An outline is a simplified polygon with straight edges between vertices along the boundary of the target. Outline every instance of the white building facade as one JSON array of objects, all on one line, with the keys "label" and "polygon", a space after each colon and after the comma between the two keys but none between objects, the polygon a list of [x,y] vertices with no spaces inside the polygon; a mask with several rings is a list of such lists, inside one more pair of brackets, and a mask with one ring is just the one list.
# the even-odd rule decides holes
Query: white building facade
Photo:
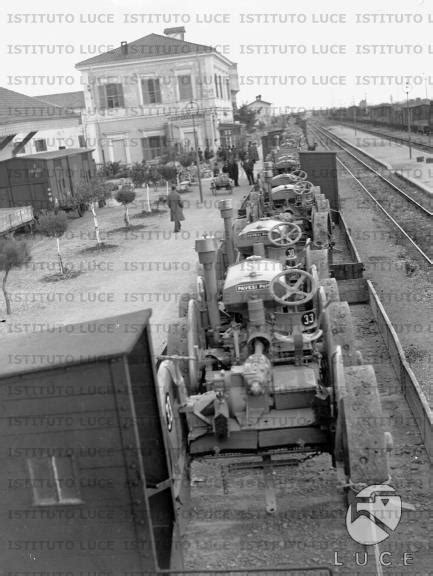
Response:
[{"label": "white building facade", "polygon": [[164,30],[166,35],[151,34],[130,44],[124,42],[114,51],[100,55],[80,63],[76,67],[82,74],[81,82],[84,87],[86,108],[82,116],[84,133],[87,145],[95,149],[95,159],[97,163],[113,161],[129,164],[161,156],[169,150],[188,151],[195,146],[195,136],[198,147],[215,149],[220,143],[219,124],[233,123],[233,105],[239,88],[236,65],[210,47],[183,41],[184,28]]}]

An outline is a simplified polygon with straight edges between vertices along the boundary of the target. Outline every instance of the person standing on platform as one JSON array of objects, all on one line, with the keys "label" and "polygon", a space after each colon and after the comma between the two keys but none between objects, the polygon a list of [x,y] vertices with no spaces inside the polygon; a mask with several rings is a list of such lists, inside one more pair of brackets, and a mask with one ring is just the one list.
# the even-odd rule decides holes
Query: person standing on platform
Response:
[{"label": "person standing on platform", "polygon": [[183,203],[180,195],[177,190],[176,185],[172,185],[171,190],[167,198],[168,206],[170,210],[170,219],[174,224],[174,232],[176,233],[181,230],[181,221],[184,221],[185,219],[183,212]]},{"label": "person standing on platform", "polygon": [[249,157],[248,157],[247,161],[244,164],[244,169],[248,179],[248,183],[252,186],[255,182],[254,177],[254,160]]}]

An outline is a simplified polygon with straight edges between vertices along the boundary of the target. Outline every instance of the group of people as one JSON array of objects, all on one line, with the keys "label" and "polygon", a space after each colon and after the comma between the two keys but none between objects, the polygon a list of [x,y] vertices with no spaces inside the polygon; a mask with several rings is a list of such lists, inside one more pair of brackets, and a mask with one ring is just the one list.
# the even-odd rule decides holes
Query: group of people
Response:
[{"label": "group of people", "polygon": [[[254,165],[259,158],[256,145],[250,141],[247,146],[240,150],[233,146],[226,148],[219,147],[217,151],[217,159],[223,163],[222,168],[222,172],[227,174],[234,182],[235,187],[239,186],[239,161],[251,186],[255,183],[254,172]],[[214,165],[213,173],[215,177],[219,175],[219,166],[217,162]]]},{"label": "group of people", "polygon": [[203,153],[202,149],[199,147],[197,150],[198,157],[200,162],[204,162],[203,161],[209,162],[210,159],[214,157],[214,153],[207,145]]},{"label": "group of people", "polygon": [[[256,145],[250,141],[246,147],[239,151],[235,146],[225,148],[219,147],[216,154],[217,160],[222,163],[222,172],[227,174],[233,180],[236,187],[239,187],[239,161],[251,186],[255,184],[254,171],[254,165],[259,158]],[[172,184],[170,193],[168,194],[167,201],[168,207],[170,211],[170,219],[174,224],[174,232],[180,232],[181,228],[181,223],[185,218],[183,212],[183,202],[175,184]],[[206,147],[204,154],[199,147],[197,150],[201,162],[204,157],[207,161],[215,155]],[[220,168],[218,162],[215,162],[213,170],[214,178],[220,174]]]}]

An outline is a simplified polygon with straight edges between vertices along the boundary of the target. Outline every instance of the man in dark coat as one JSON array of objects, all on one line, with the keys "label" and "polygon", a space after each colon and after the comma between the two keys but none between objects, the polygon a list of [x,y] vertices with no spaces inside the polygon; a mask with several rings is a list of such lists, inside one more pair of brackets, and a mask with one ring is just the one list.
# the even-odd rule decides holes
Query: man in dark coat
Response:
[{"label": "man in dark coat", "polygon": [[251,185],[254,184],[254,165],[255,163],[253,159],[249,158],[248,157],[245,163],[244,161],[243,167],[245,172],[248,179],[248,183]]},{"label": "man in dark coat", "polygon": [[238,179],[239,177],[239,168],[236,159],[233,159],[230,163],[230,169],[231,175],[230,177],[234,180],[234,184],[237,188],[239,185]]},{"label": "man in dark coat", "polygon": [[180,222],[186,219],[185,218],[183,212],[183,203],[180,195],[177,190],[175,185],[172,185],[171,190],[167,198],[168,206],[170,210],[170,219],[174,224],[174,233],[181,231],[181,226]]}]

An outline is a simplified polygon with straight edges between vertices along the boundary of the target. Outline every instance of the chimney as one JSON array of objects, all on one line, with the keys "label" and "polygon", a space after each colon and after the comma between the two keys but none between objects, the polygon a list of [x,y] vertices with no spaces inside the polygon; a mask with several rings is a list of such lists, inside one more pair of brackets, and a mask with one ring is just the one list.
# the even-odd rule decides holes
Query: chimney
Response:
[{"label": "chimney", "polygon": [[256,101],[261,101],[261,95],[257,95],[256,97]]},{"label": "chimney", "polygon": [[184,41],[185,29],[185,28],[186,27],[183,26],[179,27],[167,28],[164,30],[164,34],[169,37],[180,40]]},{"label": "chimney", "polygon": [[128,53],[128,45],[126,41],[122,41],[121,44],[121,54],[123,55],[127,55]]}]

